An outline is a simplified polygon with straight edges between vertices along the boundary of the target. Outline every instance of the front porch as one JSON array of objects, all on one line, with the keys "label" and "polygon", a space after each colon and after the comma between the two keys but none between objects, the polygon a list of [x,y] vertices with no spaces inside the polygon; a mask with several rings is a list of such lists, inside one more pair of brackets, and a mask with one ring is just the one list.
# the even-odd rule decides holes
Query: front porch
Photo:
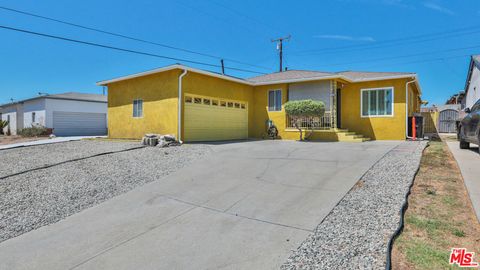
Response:
[{"label": "front porch", "polygon": [[[296,100],[309,99],[322,101],[325,105],[325,114],[321,117],[303,117],[297,123],[298,127],[302,129],[308,135],[312,132],[310,139],[315,140],[334,141],[357,142],[369,141],[370,139],[341,127],[341,92],[343,87],[343,83],[335,80],[328,81],[297,84],[289,84],[288,100]],[[286,115],[286,132],[299,132],[292,117]]]}]

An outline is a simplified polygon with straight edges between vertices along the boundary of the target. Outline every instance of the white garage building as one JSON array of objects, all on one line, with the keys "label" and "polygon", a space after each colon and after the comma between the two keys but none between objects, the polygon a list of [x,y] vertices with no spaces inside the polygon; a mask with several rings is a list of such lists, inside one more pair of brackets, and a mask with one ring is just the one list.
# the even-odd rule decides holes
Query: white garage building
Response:
[{"label": "white garage building", "polygon": [[33,125],[39,125],[53,129],[53,133],[57,136],[86,136],[107,135],[107,96],[103,95],[68,92],[68,93],[48,95],[43,95],[28,99],[7,104],[1,105],[0,108],[1,119],[9,121],[9,127],[5,128],[4,133],[10,128],[11,135],[16,135],[19,129],[30,127]]}]

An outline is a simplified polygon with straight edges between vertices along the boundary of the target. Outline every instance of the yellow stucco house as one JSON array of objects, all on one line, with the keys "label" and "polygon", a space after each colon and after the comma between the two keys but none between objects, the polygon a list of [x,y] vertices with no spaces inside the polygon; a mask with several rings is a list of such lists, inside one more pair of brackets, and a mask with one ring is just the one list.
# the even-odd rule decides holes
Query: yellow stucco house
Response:
[{"label": "yellow stucco house", "polygon": [[266,122],[271,119],[278,128],[280,139],[298,139],[298,131],[294,128],[284,110],[283,105],[289,100],[313,99],[324,101],[326,110],[324,117],[304,120],[305,127],[316,127],[312,139],[336,141],[395,140],[405,140],[407,131],[407,117],[420,110],[421,90],[416,73],[365,72],[325,72],[292,70],[243,79],[177,64],[145,72],[99,82],[96,84],[108,87],[108,130],[110,138],[141,138],[145,133],[173,134],[183,141],[209,141],[254,138],[262,138],[266,136]]}]

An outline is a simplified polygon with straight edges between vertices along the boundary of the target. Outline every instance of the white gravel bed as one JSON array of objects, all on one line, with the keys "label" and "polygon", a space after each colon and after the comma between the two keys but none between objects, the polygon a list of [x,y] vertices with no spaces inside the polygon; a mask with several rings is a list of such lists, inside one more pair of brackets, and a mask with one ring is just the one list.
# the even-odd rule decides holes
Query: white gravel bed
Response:
[{"label": "white gravel bed", "polygon": [[119,151],[141,146],[139,142],[121,142],[107,141],[85,140],[83,141],[77,141],[31,146],[4,150],[0,150],[0,178],[1,178],[28,170],[30,170],[74,159],[82,158],[107,152]]},{"label": "white gravel bed", "polygon": [[288,259],[281,269],[385,269],[388,243],[399,225],[401,214],[401,209],[405,201],[405,197],[417,171],[426,142],[404,142],[389,152],[370,169],[366,173],[353,189],[348,192],[347,194],[316,229],[313,234],[308,237]]},{"label": "white gravel bed", "polygon": [[157,180],[187,165],[211,152],[211,146],[198,144],[188,145],[165,148],[149,147],[123,152],[105,155],[67,163],[6,178],[0,181],[0,242],[48,224],[54,223],[68,216],[149,182]]}]

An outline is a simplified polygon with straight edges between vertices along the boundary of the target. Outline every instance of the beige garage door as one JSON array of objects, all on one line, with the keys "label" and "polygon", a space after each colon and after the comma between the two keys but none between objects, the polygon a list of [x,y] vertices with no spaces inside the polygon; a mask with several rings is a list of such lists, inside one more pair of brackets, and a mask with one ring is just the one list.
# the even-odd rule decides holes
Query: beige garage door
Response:
[{"label": "beige garage door", "polygon": [[218,98],[185,94],[185,100],[184,104],[185,114],[184,123],[185,141],[206,141],[225,140],[246,139],[248,136],[248,104],[243,101],[222,99]]}]

